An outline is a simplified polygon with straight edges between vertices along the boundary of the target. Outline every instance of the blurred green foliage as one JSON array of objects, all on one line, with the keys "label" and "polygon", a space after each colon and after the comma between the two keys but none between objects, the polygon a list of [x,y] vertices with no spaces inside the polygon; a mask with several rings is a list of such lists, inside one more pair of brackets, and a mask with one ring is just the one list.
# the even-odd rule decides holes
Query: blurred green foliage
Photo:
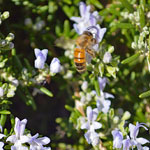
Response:
[{"label": "blurred green foliage", "polygon": [[[45,122],[40,128],[42,132],[45,126],[51,129],[51,125],[44,125],[48,123],[50,118],[54,122],[56,116],[57,127],[52,127],[51,136],[49,132],[45,133],[51,137],[52,141],[51,145],[52,149],[68,150],[72,149],[77,150],[92,149],[92,146],[87,143],[84,137],[84,132],[77,128],[78,122],[78,118],[85,115],[86,107],[83,108],[83,112],[78,110],[75,104],[79,97],[75,94],[79,94],[81,83],[86,80],[89,84],[89,91],[94,90],[100,95],[100,89],[97,79],[98,76],[106,76],[110,82],[105,91],[110,91],[116,98],[112,100],[111,109],[108,116],[100,113],[100,119],[104,126],[101,133],[101,146],[107,149],[112,149],[112,141],[111,130],[118,126],[126,135],[125,122],[130,118],[129,122],[139,122],[150,123],[150,90],[149,84],[150,78],[149,74],[150,70],[149,68],[150,56],[149,52],[150,48],[150,38],[149,34],[150,30],[150,1],[140,0],[141,1],[131,0],[113,0],[107,1],[89,0],[85,0],[86,4],[92,5],[94,9],[98,11],[102,18],[101,26],[107,28],[107,31],[102,42],[100,44],[100,50],[97,55],[87,67],[87,72],[80,74],[76,71],[72,57],[75,46],[75,40],[78,36],[73,27],[73,22],[69,20],[73,16],[79,16],[79,10],[78,6],[79,0],[31,0],[0,0],[0,6],[1,13],[0,16],[1,29],[0,36],[0,85],[4,90],[4,96],[1,97],[0,104],[0,123],[5,129],[3,130],[10,135],[13,129],[6,131],[7,126],[10,126],[10,119],[13,126],[14,122],[12,111],[15,115],[19,115],[18,110],[16,105],[11,109],[17,99],[21,100],[28,106],[32,107],[27,115],[20,115],[29,118],[30,112],[34,110],[39,114],[42,112],[37,104],[42,106],[43,110],[45,109],[54,114],[58,111],[57,115],[45,118]],[[33,81],[43,73],[34,68],[34,62],[35,58],[33,48],[48,49],[48,64],[53,57],[59,57],[64,70],[58,75],[51,77],[50,84],[43,82],[39,84]],[[129,111],[132,115],[128,118],[121,117],[119,123],[112,125],[113,119],[118,112],[118,108],[122,108],[124,112]],[[111,51],[113,59],[109,65],[102,62],[103,55],[107,51]],[[38,102],[32,94],[34,87],[38,89],[49,97],[40,96]],[[95,100],[92,100],[88,105],[95,106]],[[19,85],[13,84],[15,79],[19,80]],[[33,121],[29,128],[32,129],[35,125]],[[54,99],[48,104],[49,99]],[[44,98],[47,102],[41,102]],[[148,27],[145,32],[144,27]],[[24,105],[22,102],[18,105]]]}]

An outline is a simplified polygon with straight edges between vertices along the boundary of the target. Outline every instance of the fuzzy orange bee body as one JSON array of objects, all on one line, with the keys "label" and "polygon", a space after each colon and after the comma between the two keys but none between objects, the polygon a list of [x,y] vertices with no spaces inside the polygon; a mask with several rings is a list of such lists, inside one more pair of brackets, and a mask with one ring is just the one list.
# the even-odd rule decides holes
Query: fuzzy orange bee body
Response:
[{"label": "fuzzy orange bee body", "polygon": [[74,53],[74,62],[76,66],[77,71],[80,73],[82,73],[86,71],[86,58],[85,49],[77,48],[75,48]]},{"label": "fuzzy orange bee body", "polygon": [[91,32],[87,31],[84,32],[84,33],[77,38],[76,42],[77,48],[75,48],[74,53],[74,61],[76,68],[79,73],[84,73],[86,70],[86,51],[89,54],[93,57],[95,56],[95,54],[93,50],[92,49],[93,45],[97,44],[96,43],[96,39],[94,37],[93,39],[93,34]]}]

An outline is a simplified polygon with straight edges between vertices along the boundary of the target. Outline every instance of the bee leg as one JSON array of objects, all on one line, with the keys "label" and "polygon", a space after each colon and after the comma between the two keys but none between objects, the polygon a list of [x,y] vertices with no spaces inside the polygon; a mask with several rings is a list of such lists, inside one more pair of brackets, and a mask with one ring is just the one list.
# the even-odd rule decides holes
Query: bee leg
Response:
[{"label": "bee leg", "polygon": [[95,57],[95,53],[94,50],[92,50],[88,48],[85,49],[87,53],[88,53],[93,57]]}]

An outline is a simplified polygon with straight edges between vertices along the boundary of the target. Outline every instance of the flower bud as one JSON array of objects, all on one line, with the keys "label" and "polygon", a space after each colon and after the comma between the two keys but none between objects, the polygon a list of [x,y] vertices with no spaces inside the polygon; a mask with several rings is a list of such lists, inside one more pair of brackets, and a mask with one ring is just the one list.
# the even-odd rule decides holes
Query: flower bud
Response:
[{"label": "flower bud", "polygon": [[105,62],[106,64],[111,62],[112,58],[111,53],[107,52],[104,54],[103,60],[104,64]]},{"label": "flower bud", "polygon": [[0,87],[0,96],[1,98],[4,94],[4,91],[2,87]]},{"label": "flower bud", "polygon": [[51,74],[52,73],[56,73],[60,72],[61,68],[60,62],[58,58],[53,58],[52,62],[51,60],[50,69]]},{"label": "flower bud", "polygon": [[34,50],[36,58],[35,63],[35,68],[42,69],[44,68],[45,63],[47,56],[48,50],[46,49],[42,50],[35,48]]},{"label": "flower bud", "polygon": [[88,87],[88,83],[89,82],[85,81],[83,82],[81,87],[83,91],[87,91],[86,90]]},{"label": "flower bud", "polygon": [[12,41],[14,38],[15,37],[13,33],[9,33],[7,37],[6,38],[7,41]]},{"label": "flower bud", "polygon": [[6,11],[1,15],[2,20],[4,20],[8,18],[9,17],[9,13],[10,12]]},{"label": "flower bud", "polygon": [[126,111],[123,115],[122,120],[128,120],[131,116],[130,112],[128,111]]}]

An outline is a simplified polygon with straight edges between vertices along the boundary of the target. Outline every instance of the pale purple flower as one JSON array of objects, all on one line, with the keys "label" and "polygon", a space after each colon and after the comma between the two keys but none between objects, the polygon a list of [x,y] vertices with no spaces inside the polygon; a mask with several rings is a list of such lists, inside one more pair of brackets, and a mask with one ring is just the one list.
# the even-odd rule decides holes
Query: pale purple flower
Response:
[{"label": "pale purple flower", "polygon": [[99,86],[100,88],[100,90],[102,93],[106,85],[107,82],[108,84],[108,81],[106,77],[100,78],[102,77],[98,77]]},{"label": "pale purple flower", "polygon": [[96,103],[97,107],[100,112],[107,113],[110,107],[111,103],[111,101],[106,99],[102,96],[100,96],[99,99],[97,99]]},{"label": "pale purple flower", "polygon": [[136,125],[134,125],[130,123],[129,126],[130,135],[131,141],[133,146],[137,146],[138,150],[140,150],[143,144],[149,143],[149,141],[147,139],[143,138],[137,138],[139,132],[139,128],[142,127],[146,130],[148,130],[142,123],[138,123],[137,121]]},{"label": "pale purple flower", "polygon": [[46,144],[50,143],[50,139],[47,137],[38,138],[39,134],[37,133],[36,135],[32,136],[29,142],[30,146],[30,150],[51,150],[51,148],[49,147],[45,147],[42,145],[48,145]]},{"label": "pale purple flower", "polygon": [[51,60],[50,68],[50,72],[53,73],[57,73],[61,71],[61,67],[60,62],[58,58],[53,58],[52,62]]},{"label": "pale purple flower", "polygon": [[[2,142],[0,142],[0,150],[3,150],[4,143]],[[0,133],[0,139],[1,139],[6,136],[4,134]],[[2,133],[2,126],[0,124],[0,129]]]},{"label": "pale purple flower", "polygon": [[11,146],[11,150],[24,150],[29,149],[21,144],[23,144],[27,142],[29,142],[30,138],[25,135],[24,136],[24,132],[27,121],[28,120],[24,119],[21,121],[16,117],[15,119],[15,123],[14,130],[15,134],[8,137],[6,141],[8,141],[14,144],[15,145]]},{"label": "pale purple flower", "polygon": [[99,136],[95,131],[96,129],[100,129],[102,126],[102,124],[96,121],[98,113],[98,111],[95,107],[95,109],[93,109],[89,106],[88,105],[86,113],[87,117],[87,121],[86,121],[81,125],[81,129],[85,129],[89,130],[84,134],[86,135],[84,135],[88,143],[93,145],[94,146],[98,144],[99,142]]},{"label": "pale purple flower", "polygon": [[91,32],[92,33],[94,38],[95,38],[97,42],[95,45],[94,44],[92,48],[96,51],[100,50],[99,49],[99,44],[102,40],[105,33],[107,29],[105,28],[101,28],[99,24],[97,24],[93,26],[89,26],[86,30]]},{"label": "pale purple flower", "polygon": [[122,146],[123,140],[123,136],[121,132],[118,130],[116,129],[112,131],[113,139],[113,148],[121,148]]},{"label": "pale purple flower", "polygon": [[86,4],[84,2],[80,2],[79,4],[79,8],[81,17],[71,17],[71,21],[72,20],[76,22],[73,26],[74,26],[74,28],[78,34],[82,34],[89,26],[95,26],[98,20],[99,22],[100,18],[100,17],[97,11],[94,11],[92,14],[90,11],[91,7],[88,5],[87,7]]},{"label": "pale purple flower", "polygon": [[84,135],[88,143],[93,145],[94,146],[98,145],[100,141],[99,136],[99,134],[94,131],[92,131],[88,130]]},{"label": "pale purple flower", "polygon": [[98,44],[99,43],[102,41],[102,40],[105,33],[107,29],[105,28],[101,28],[99,24],[95,24],[94,26],[90,26],[86,29],[92,33],[94,38],[96,38]]},{"label": "pale purple flower", "polygon": [[0,96],[1,98],[4,94],[4,91],[2,87],[0,87]]},{"label": "pale purple flower", "polygon": [[132,144],[131,145],[131,141],[128,135],[127,138],[128,139],[123,140],[123,150],[129,150]]},{"label": "pale purple flower", "polygon": [[98,77],[98,80],[100,88],[100,96],[97,95],[97,99],[96,103],[98,110],[104,113],[107,113],[110,107],[111,103],[112,102],[108,99],[110,98],[114,98],[114,96],[113,95],[106,92],[103,92],[104,89],[106,85],[107,82],[108,84],[107,78],[103,77],[105,78]]},{"label": "pale purple flower", "polygon": [[103,62],[106,63],[106,64],[111,62],[112,58],[111,53],[110,52],[106,52],[103,57]]},{"label": "pale purple flower", "polygon": [[88,86],[88,82],[86,81],[84,81],[81,86],[82,90],[85,91],[87,90]]},{"label": "pale purple flower", "polygon": [[44,68],[45,62],[47,58],[48,50],[46,49],[41,50],[37,48],[34,49],[34,50],[36,58],[35,63],[35,68],[42,69]]}]

